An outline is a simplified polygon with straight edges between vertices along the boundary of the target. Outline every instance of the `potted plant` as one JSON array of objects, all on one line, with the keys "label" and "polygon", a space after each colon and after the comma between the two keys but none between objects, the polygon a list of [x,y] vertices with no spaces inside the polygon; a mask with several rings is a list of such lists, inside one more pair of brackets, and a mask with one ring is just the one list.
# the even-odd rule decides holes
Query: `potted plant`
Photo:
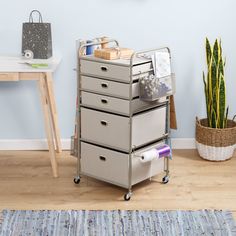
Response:
[{"label": "potted plant", "polygon": [[232,157],[234,152],[236,141],[236,121],[228,119],[228,115],[229,107],[226,108],[226,96],[225,75],[224,71],[225,65],[225,60],[223,59],[222,52],[221,41],[217,39],[212,47],[207,37],[206,40],[206,47],[207,67],[208,71],[206,76],[203,71],[203,79],[205,91],[206,108],[207,114],[207,118],[199,120],[197,117],[196,122],[196,144],[199,155],[203,158],[208,160],[215,161],[223,161],[228,159]]}]

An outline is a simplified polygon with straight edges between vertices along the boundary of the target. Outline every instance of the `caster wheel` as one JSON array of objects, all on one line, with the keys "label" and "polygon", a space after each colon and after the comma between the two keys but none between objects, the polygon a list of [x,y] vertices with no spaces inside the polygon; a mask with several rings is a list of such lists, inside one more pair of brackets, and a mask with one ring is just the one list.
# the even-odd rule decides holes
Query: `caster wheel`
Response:
[{"label": "caster wheel", "polygon": [[124,195],[124,199],[125,201],[129,201],[131,199],[131,195],[132,194],[128,193]]},{"label": "caster wheel", "polygon": [[169,176],[165,176],[164,178],[163,176],[162,182],[163,184],[167,184],[169,181]]},{"label": "caster wheel", "polygon": [[79,184],[80,182],[80,177],[76,177],[75,179],[74,177],[74,182],[75,184]]}]

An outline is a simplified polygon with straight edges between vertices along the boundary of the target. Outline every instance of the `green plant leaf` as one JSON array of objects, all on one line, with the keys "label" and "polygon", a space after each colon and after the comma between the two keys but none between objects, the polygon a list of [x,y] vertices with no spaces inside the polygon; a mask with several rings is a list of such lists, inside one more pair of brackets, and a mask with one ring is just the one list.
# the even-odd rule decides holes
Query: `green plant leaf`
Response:
[{"label": "green plant leaf", "polygon": [[228,126],[227,121],[228,123],[228,117],[229,109],[229,105],[226,110],[225,121],[225,126],[223,127],[227,128]]},{"label": "green plant leaf", "polygon": [[220,46],[217,39],[216,38],[213,48],[213,56],[215,60],[216,65],[218,66],[220,59],[221,55],[221,51]]},{"label": "green plant leaf", "polygon": [[212,120],[211,118],[212,125],[211,123],[211,128],[217,128],[217,122],[216,117],[216,113],[214,109],[212,109]]},{"label": "green plant leaf", "polygon": [[211,73],[211,77],[212,89],[211,88],[212,98],[213,108],[216,114],[216,119],[218,115],[217,113],[217,109],[218,95],[219,92],[218,87],[218,83],[217,70],[217,66],[214,56],[212,59]]},{"label": "green plant leaf", "polygon": [[219,96],[219,101],[220,105],[219,110],[220,114],[219,112],[220,122],[220,127],[218,128],[224,128],[225,126],[225,116],[226,112],[225,114],[226,103],[225,88],[225,82],[224,77],[221,73],[220,77],[220,81]]},{"label": "green plant leaf", "polygon": [[208,89],[207,85],[208,87],[205,75],[204,71],[203,73],[203,77],[204,87],[205,94],[206,108],[207,117],[209,117],[208,110]]},{"label": "green plant leaf", "polygon": [[224,66],[225,66],[223,61],[222,56],[219,63],[219,71],[218,71],[220,75],[221,73],[224,77]]},{"label": "green plant leaf", "polygon": [[208,68],[211,60],[212,54],[212,49],[209,41],[207,37],[206,39],[206,43],[205,41],[206,48],[206,52],[207,62]]},{"label": "green plant leaf", "polygon": [[213,109],[215,110],[216,114],[217,123],[217,127],[220,127],[220,118],[219,111],[220,113],[219,92],[220,80],[219,76],[220,74],[220,70],[223,70],[222,66],[220,63],[220,62],[222,59],[222,53],[221,42],[220,40],[220,44],[216,38],[213,48],[213,55],[212,80],[213,101]]}]

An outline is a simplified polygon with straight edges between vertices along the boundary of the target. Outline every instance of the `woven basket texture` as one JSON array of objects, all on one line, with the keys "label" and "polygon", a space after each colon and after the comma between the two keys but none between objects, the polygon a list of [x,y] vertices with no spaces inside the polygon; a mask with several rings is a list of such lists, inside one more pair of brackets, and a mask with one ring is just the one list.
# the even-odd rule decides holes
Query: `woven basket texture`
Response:
[{"label": "woven basket texture", "polygon": [[200,120],[196,120],[196,141],[200,143],[208,146],[217,147],[224,147],[231,146],[236,144],[236,122],[232,120],[228,120],[227,123],[227,128],[222,129],[212,128],[208,127],[208,120],[206,119],[202,119]]}]

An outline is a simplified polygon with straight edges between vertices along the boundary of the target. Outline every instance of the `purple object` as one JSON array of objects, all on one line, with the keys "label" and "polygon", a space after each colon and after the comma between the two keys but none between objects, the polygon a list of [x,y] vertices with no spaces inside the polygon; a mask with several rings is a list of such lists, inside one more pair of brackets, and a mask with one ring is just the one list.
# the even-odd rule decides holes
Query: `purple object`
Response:
[{"label": "purple object", "polygon": [[170,156],[171,152],[171,150],[169,146],[165,144],[166,145],[161,146],[157,148],[156,149],[157,152],[159,157],[160,158],[168,156]]}]

